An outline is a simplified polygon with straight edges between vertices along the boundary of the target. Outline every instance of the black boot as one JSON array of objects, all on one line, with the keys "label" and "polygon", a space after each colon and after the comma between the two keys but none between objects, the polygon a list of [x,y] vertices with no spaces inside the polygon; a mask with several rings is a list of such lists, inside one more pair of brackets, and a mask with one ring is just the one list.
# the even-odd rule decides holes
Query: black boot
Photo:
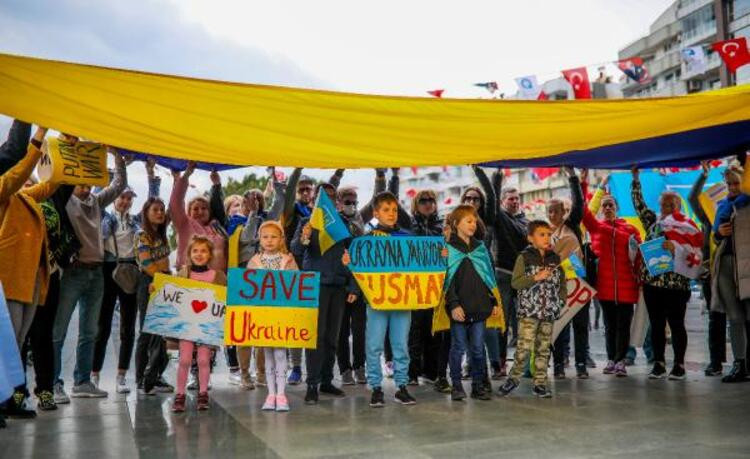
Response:
[{"label": "black boot", "polygon": [[722,378],[722,383],[730,383],[743,382],[747,381],[747,372],[746,363],[744,359],[737,359],[734,363],[732,368],[728,374]]},{"label": "black boot", "polygon": [[472,385],[471,398],[481,400],[491,400],[492,398],[491,393],[491,389],[487,391],[484,383],[473,383]]},{"label": "black boot", "polygon": [[11,398],[6,401],[0,408],[0,414],[4,415],[10,418],[27,419],[36,418],[36,410],[26,408],[25,400],[26,398],[25,394],[21,391],[16,391]]},{"label": "black boot", "polygon": [[319,398],[318,393],[318,389],[316,385],[308,385],[307,391],[304,400],[306,405],[314,405],[318,403]]}]

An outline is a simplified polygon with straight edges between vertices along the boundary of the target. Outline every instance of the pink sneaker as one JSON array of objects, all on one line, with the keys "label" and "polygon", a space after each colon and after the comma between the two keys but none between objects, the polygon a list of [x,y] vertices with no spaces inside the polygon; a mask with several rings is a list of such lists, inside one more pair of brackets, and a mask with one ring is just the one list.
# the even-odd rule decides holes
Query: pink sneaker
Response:
[{"label": "pink sneaker", "polygon": [[615,368],[616,366],[614,362],[610,360],[607,363],[603,370],[603,374],[608,374],[608,375],[616,373],[615,372]]},{"label": "pink sneaker", "polygon": [[272,411],[276,410],[277,399],[278,398],[274,395],[269,394],[266,399],[264,404],[262,408],[263,411]]},{"label": "pink sneaker", "polygon": [[287,397],[286,396],[282,394],[283,395],[277,395],[276,398],[276,406],[275,410],[278,412],[288,412],[290,409]]},{"label": "pink sneaker", "polygon": [[615,376],[620,377],[626,377],[627,375],[626,365],[625,365],[624,361],[620,361],[615,365],[614,372]]}]

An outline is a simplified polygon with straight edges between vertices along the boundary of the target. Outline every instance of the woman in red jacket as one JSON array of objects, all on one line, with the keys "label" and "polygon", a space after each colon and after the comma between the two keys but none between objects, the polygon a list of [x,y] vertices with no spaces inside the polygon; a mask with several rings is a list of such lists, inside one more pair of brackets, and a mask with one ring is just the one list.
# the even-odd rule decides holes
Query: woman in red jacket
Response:
[{"label": "woman in red jacket", "polygon": [[613,196],[605,196],[601,201],[602,220],[597,220],[585,205],[583,222],[591,237],[593,250],[599,258],[597,282],[597,293],[604,315],[606,346],[608,361],[603,373],[621,376],[628,376],[624,362],[630,339],[630,327],[634,311],[634,305],[639,299],[639,287],[634,266],[634,252],[630,248],[634,242],[640,243],[640,235],[637,229],[622,219],[617,218],[617,204]]}]

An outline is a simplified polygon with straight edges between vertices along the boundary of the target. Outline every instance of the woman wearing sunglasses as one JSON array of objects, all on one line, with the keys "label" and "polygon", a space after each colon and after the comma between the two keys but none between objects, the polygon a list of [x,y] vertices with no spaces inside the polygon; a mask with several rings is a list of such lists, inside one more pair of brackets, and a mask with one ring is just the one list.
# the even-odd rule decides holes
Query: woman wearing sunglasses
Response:
[{"label": "woman wearing sunglasses", "polygon": [[[423,376],[426,380],[435,382],[435,389],[439,392],[450,392],[450,385],[446,378],[450,345],[450,333],[445,331],[432,335],[433,309],[412,310],[411,325],[409,339],[410,364],[409,371],[409,385],[418,385],[418,376]],[[411,229],[413,234],[417,236],[443,236],[443,220],[438,216],[437,195],[433,190],[422,190],[415,195],[412,202],[412,212]]]}]

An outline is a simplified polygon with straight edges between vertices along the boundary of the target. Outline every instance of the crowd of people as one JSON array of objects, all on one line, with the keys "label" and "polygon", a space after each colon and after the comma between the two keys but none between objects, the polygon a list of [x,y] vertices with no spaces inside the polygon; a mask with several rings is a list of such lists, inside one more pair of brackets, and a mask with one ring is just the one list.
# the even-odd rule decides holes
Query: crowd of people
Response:
[{"label": "crowd of people", "polygon": [[[711,167],[705,162],[688,201],[703,230],[695,236],[703,251],[703,271],[697,280],[675,272],[652,276],[635,248],[643,241],[641,232],[618,215],[618,201],[607,192],[607,179],[590,185],[588,172],[565,167],[571,198],[547,201],[547,220],[526,219],[518,189],[505,185],[502,170],[488,177],[480,167],[474,167],[479,186],[465,189],[459,205],[443,220],[435,190],[418,190],[408,208],[399,202],[399,170],[376,169],[374,196],[363,206],[356,188],[339,186],[345,170],[337,169],[328,182],[317,183],[298,168],[283,182],[271,167],[266,190],[248,189],[241,195],[224,196],[220,173],[211,172],[212,188],[185,203],[195,163],[173,173],[170,201],[159,198],[162,178],[157,175],[154,160],[145,161],[149,195],[139,212],[131,210],[136,191],[128,185],[127,158],[111,148],[115,166],[111,182],[104,188],[39,183],[32,173],[41,156],[46,130],[16,120],[0,154],[0,276],[21,359],[33,364],[36,408],[45,412],[76,398],[107,398],[109,389],[100,383],[115,311],[119,311],[119,351],[114,391],[123,395],[135,389],[143,396],[174,392],[173,412],[186,410],[188,390],[197,390],[196,408],[209,409],[210,376],[217,358],[225,358],[231,383],[243,390],[268,388],[262,410],[289,411],[285,387],[302,383],[304,356],[305,404],[317,404],[320,396],[345,397],[341,385],[369,384],[372,407],[385,405],[384,377],[394,378],[396,403],[411,405],[417,402],[408,387],[424,383],[458,401],[467,398],[461,380],[471,379],[471,399],[491,400],[493,381],[503,381],[496,394],[510,395],[525,374],[533,379],[533,393],[544,398],[552,396],[547,377],[550,358],[555,379],[564,379],[572,334],[576,378],[585,379],[596,365],[589,350],[590,306],[586,304],[552,341],[553,324],[567,304],[566,282],[561,263],[573,254],[584,264],[586,281],[598,291],[593,301],[603,312],[607,358],[602,373],[626,378],[631,326],[635,308],[642,296],[648,315],[653,367],[648,378],[684,380],[687,339],[685,316],[693,280],[700,284],[709,309],[709,361],[705,376],[722,376],[726,383],[746,381],[750,325],[750,172],[743,153],[724,171],[728,196],[718,204],[713,224],[698,201]],[[316,271],[321,274],[316,349],[228,347],[223,348],[141,332],[155,273],[163,273],[226,286],[228,267]],[[311,219],[315,198],[326,192],[352,236],[438,236],[446,239],[447,269],[444,306],[451,328],[432,333],[435,310],[378,310],[367,304],[348,267],[350,237],[323,251]],[[674,255],[678,249],[673,235],[675,222],[693,225],[678,193],[663,191],[657,209],[650,209],[644,200],[637,168],[633,170],[632,204],[645,231],[644,241],[665,237],[663,247]],[[37,416],[26,383],[1,405],[2,415],[25,418]],[[68,327],[77,308],[78,332],[72,381],[62,361]],[[174,387],[164,376],[169,364],[169,347],[179,351]],[[734,363],[725,375],[727,323]],[[670,332],[674,363],[667,374],[666,329]],[[127,375],[135,351],[135,380],[132,386]],[[77,138],[61,133],[60,142],[75,144]],[[177,243],[171,243],[166,230],[172,225]],[[486,326],[493,317],[504,326]]]}]

